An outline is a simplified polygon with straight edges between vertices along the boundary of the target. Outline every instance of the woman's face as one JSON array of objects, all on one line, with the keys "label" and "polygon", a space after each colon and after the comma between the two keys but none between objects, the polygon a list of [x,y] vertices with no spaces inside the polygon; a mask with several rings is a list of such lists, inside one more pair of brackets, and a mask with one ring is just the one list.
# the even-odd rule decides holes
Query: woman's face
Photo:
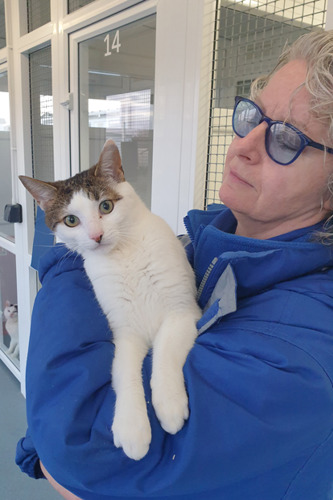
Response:
[{"label": "woman's face", "polygon": [[[333,155],[324,152],[311,147],[306,147],[299,157],[290,165],[284,166],[276,163],[270,159],[265,150],[265,133],[267,125],[264,121],[244,138],[235,137],[228,151],[222,185],[220,189],[220,198],[233,212],[238,222],[236,233],[240,235],[264,239],[273,237],[296,229],[314,224],[325,218],[331,211],[331,203],[326,181],[333,170]],[[274,120],[288,121],[316,142],[329,144],[327,134],[328,127],[309,113],[309,94],[304,86],[297,88],[305,82],[306,64],[304,60],[294,60],[285,65],[275,74],[256,100],[265,115]]]}]

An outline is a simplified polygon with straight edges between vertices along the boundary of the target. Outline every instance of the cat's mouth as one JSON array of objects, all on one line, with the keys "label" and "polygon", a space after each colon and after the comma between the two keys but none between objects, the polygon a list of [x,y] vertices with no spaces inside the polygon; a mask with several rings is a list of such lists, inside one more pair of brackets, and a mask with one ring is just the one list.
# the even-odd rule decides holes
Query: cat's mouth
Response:
[{"label": "cat's mouth", "polygon": [[110,244],[110,242],[105,238],[101,238],[101,240],[99,241],[94,241],[90,240],[89,244],[89,248],[87,248],[88,250],[96,252],[96,251],[100,251],[103,252],[104,250],[109,248]]}]

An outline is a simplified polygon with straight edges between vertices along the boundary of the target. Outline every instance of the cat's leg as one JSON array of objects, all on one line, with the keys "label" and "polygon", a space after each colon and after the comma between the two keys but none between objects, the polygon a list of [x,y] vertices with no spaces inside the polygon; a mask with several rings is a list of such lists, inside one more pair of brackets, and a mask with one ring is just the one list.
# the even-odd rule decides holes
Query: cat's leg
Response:
[{"label": "cat's leg", "polygon": [[142,362],[148,351],[148,347],[144,341],[138,336],[123,334],[118,335],[115,341],[115,354],[112,367],[112,384],[116,394],[115,413],[112,428],[115,447],[122,447],[126,455],[134,460],[138,460],[144,457],[148,451],[151,440],[151,431],[149,419],[147,413],[147,409],[142,381]]},{"label": "cat's leg", "polygon": [[7,354],[10,355],[12,355],[14,351],[16,344],[13,338],[11,338],[9,346],[7,350]]},{"label": "cat's leg", "polygon": [[15,345],[15,347],[13,351],[12,356],[18,358],[19,356],[19,345],[18,341]]},{"label": "cat's leg", "polygon": [[196,322],[197,318],[192,314],[184,313],[180,314],[173,314],[166,318],[161,327],[154,341],[153,350],[153,368],[151,381],[152,393],[152,400],[155,411],[163,429],[172,434],[174,434],[180,430],[189,415],[188,402],[183,373],[183,368],[188,354],[193,345],[197,335]]}]

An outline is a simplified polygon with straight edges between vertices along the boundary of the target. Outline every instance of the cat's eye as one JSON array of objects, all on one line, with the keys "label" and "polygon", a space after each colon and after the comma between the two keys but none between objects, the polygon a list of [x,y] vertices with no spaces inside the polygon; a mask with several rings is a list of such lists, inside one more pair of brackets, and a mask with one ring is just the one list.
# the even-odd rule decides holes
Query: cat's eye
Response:
[{"label": "cat's eye", "polygon": [[78,225],[80,221],[78,217],[74,215],[68,215],[63,219],[66,226],[70,227],[74,227]]},{"label": "cat's eye", "polygon": [[113,211],[114,205],[112,201],[113,200],[105,200],[100,203],[99,208],[101,214],[108,214]]}]

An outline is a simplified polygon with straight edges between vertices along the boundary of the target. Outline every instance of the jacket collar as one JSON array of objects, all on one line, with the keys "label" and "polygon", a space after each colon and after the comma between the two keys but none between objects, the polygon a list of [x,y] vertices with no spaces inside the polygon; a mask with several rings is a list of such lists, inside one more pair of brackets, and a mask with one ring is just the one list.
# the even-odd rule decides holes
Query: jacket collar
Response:
[{"label": "jacket collar", "polygon": [[299,230],[267,240],[259,240],[234,235],[236,220],[229,209],[224,206],[218,210],[202,212],[198,210],[190,211],[185,221],[194,249],[193,263],[196,275],[199,292],[199,302],[202,308],[206,305],[215,286],[217,281],[229,263],[236,279],[238,298],[254,295],[278,283],[293,279],[322,269],[333,266],[333,253],[331,248],[309,240],[312,233],[319,229],[320,224]]}]

